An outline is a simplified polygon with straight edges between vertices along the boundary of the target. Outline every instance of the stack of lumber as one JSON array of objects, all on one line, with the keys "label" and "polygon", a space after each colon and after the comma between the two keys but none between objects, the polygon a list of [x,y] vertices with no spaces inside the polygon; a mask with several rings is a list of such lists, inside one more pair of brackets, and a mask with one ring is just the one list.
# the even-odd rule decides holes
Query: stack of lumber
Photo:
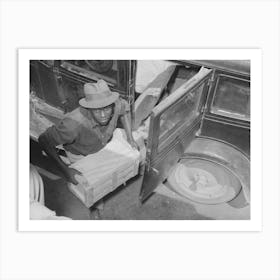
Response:
[{"label": "stack of lumber", "polygon": [[177,65],[170,65],[165,71],[161,73],[147,86],[145,90],[138,98],[135,102],[134,130],[137,130],[140,125],[141,125],[142,121],[146,119],[151,113],[153,109],[161,97],[162,93],[164,89],[167,85],[171,77],[175,70],[176,66]]},{"label": "stack of lumber", "polygon": [[31,101],[30,103],[30,134],[31,138],[37,141],[38,138],[40,134],[44,132],[47,128],[53,125],[53,123],[48,119],[36,111],[36,108],[35,108],[33,103]]},{"label": "stack of lumber", "polygon": [[39,135],[43,133],[47,128],[60,121],[64,116],[64,114],[62,110],[54,107],[48,104],[43,100],[39,98],[34,94],[36,93],[31,92],[30,97],[30,134],[31,138],[37,141]]},{"label": "stack of lumber", "polygon": [[96,153],[89,155],[74,163],[70,167],[77,169],[83,174],[83,178],[77,178],[80,184],[76,185],[69,183],[69,188],[87,207],[91,207],[93,204],[137,174],[139,165],[140,154],[137,150],[132,148],[126,140],[124,132],[122,129],[116,129],[112,139],[103,149]]}]

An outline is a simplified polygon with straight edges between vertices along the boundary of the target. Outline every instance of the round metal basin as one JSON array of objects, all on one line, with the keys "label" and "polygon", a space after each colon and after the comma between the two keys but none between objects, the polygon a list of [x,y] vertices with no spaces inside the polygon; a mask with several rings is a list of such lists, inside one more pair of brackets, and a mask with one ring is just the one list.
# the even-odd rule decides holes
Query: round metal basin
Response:
[{"label": "round metal basin", "polygon": [[185,158],[178,163],[169,176],[168,181],[174,191],[187,198],[193,201],[205,204],[218,204],[228,202],[232,200],[240,193],[242,186],[240,181],[237,176],[226,167],[221,164],[205,159],[189,159]]}]

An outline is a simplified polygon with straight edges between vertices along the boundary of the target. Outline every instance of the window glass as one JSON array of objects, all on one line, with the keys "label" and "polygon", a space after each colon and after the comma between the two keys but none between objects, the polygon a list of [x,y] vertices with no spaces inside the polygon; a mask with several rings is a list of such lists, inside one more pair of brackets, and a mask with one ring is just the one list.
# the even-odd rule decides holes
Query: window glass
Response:
[{"label": "window glass", "polygon": [[117,85],[118,75],[118,61],[114,60],[62,60],[61,63],[61,67],[67,69],[67,70],[85,77],[95,80],[103,79],[110,84],[110,85],[115,86]]},{"label": "window glass", "polygon": [[160,136],[159,140],[161,141],[173,132],[183,124],[190,123],[199,115],[201,109],[199,103],[202,92],[204,87],[204,83],[187,94],[180,102],[166,110],[160,117]]},{"label": "window glass", "polygon": [[250,120],[250,82],[246,80],[238,79],[232,77],[226,76],[220,76],[217,85],[214,98],[211,109],[211,112],[217,114],[239,119]]}]

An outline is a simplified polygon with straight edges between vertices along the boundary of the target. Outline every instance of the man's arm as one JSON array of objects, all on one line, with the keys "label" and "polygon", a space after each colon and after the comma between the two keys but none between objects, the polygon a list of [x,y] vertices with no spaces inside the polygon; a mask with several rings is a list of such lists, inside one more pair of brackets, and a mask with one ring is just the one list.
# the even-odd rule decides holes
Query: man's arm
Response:
[{"label": "man's arm", "polygon": [[138,146],[133,137],[132,132],[131,126],[131,122],[130,117],[128,112],[120,117],[120,119],[125,130],[127,137],[127,139],[130,144],[133,148],[138,149]]},{"label": "man's arm", "polygon": [[53,141],[51,138],[47,133],[42,133],[39,137],[38,141],[41,147],[47,154],[50,158],[54,160],[54,161],[67,179],[68,180],[72,183],[76,185],[79,182],[75,179],[75,175],[81,175],[81,172],[73,168],[68,167],[61,159],[57,153],[55,145],[54,146]]}]

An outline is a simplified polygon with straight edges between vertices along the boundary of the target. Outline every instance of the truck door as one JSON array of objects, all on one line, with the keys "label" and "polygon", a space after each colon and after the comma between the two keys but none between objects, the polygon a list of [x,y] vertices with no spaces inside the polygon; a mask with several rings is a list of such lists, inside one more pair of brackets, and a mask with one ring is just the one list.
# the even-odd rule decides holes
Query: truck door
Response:
[{"label": "truck door", "polygon": [[202,67],[198,73],[179,87],[179,88],[159,103],[153,110],[150,117],[149,133],[147,143],[147,151],[145,169],[142,188],[140,194],[140,198],[142,202],[149,197],[160,182],[165,180],[176,163],[186,148],[194,138],[200,127],[205,104],[209,87],[209,80],[213,71]]}]

